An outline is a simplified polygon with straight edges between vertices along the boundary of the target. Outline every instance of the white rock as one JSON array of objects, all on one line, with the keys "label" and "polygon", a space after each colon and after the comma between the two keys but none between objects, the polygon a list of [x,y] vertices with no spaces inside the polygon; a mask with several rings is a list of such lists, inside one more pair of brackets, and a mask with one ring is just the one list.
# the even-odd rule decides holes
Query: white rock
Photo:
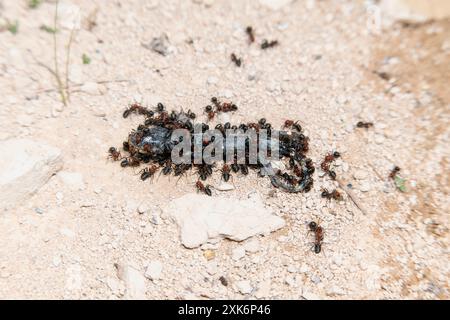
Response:
[{"label": "white rock", "polygon": [[235,189],[233,185],[229,183],[223,181],[221,184],[214,188],[220,191],[230,191]]},{"label": "white rock", "polygon": [[284,6],[292,2],[292,0],[259,0],[260,4],[269,8],[270,9],[274,10],[278,10],[282,8]]},{"label": "white rock", "polygon": [[147,266],[145,274],[145,278],[146,277],[151,280],[155,280],[160,279],[163,267],[161,262],[159,261],[151,261]]},{"label": "white rock", "polygon": [[83,190],[85,189],[85,185],[83,179],[82,173],[64,171],[60,171],[57,175],[60,180],[68,187],[73,190]]},{"label": "white rock", "polygon": [[226,238],[237,241],[241,241],[258,234],[267,234],[281,228],[285,225],[285,221],[281,218],[273,214],[271,210],[265,208],[259,197],[243,200],[236,200],[220,197],[212,197],[191,193],[174,200],[165,209],[166,213],[174,219],[180,228],[181,234],[181,240],[184,246],[191,248],[197,247],[207,242],[216,242],[223,238]]},{"label": "white rock", "polygon": [[148,205],[144,203],[143,203],[139,205],[137,209],[137,210],[139,214],[143,214],[147,212],[149,209]]},{"label": "white rock", "polygon": [[126,290],[126,298],[131,299],[145,299],[146,288],[145,283],[146,279],[139,271],[130,266],[126,264],[117,264],[116,266],[117,270],[117,274],[118,278],[125,282]]},{"label": "white rock", "polygon": [[292,287],[297,287],[297,280],[295,276],[292,276],[290,275],[285,278],[285,283]]},{"label": "white rock", "polygon": [[353,177],[358,180],[363,180],[367,178],[368,174],[366,170],[357,170],[353,173]]},{"label": "white rock", "polygon": [[25,139],[11,139],[11,140],[0,141],[0,209],[11,208],[18,204],[39,190],[49,179],[54,174],[62,168],[62,161],[61,152],[59,149],[49,146],[42,142]]},{"label": "white rock", "polygon": [[255,297],[258,299],[266,298],[270,296],[271,290],[271,282],[270,280],[266,280],[259,285],[257,290],[255,294]]},{"label": "white rock", "polygon": [[379,5],[381,9],[381,13],[397,20],[415,22],[422,22],[431,19],[441,19],[446,17],[450,17],[450,7],[447,0],[433,0],[435,1],[423,0],[408,1],[402,0],[382,0]]},{"label": "white rock", "polygon": [[244,247],[247,252],[254,253],[258,252],[260,249],[260,244],[258,239],[251,239],[251,240],[245,243],[244,246]]},{"label": "white rock", "polygon": [[244,257],[246,252],[244,248],[245,247],[240,246],[232,250],[232,259],[236,261],[239,260]]},{"label": "white rock", "polygon": [[98,84],[94,82],[85,82],[80,88],[80,90],[91,95],[95,95],[99,94],[99,91]]},{"label": "white rock", "polygon": [[207,78],[207,83],[211,85],[219,83],[218,82],[218,78],[213,76],[211,76]]},{"label": "white rock", "polygon": [[253,289],[250,282],[251,281],[245,280],[241,281],[238,281],[236,284],[237,289],[243,294],[249,294],[251,293]]},{"label": "white rock", "polygon": [[302,294],[302,297],[307,300],[321,300],[320,296],[317,295],[309,291],[305,291],[305,289]]},{"label": "white rock", "polygon": [[371,190],[371,185],[368,181],[364,181],[360,184],[359,189],[359,190],[363,192],[367,192]]},{"label": "white rock", "polygon": [[217,273],[218,272],[218,268],[217,263],[218,262],[213,261],[209,262],[206,266],[206,271],[209,273],[207,274],[213,275]]}]

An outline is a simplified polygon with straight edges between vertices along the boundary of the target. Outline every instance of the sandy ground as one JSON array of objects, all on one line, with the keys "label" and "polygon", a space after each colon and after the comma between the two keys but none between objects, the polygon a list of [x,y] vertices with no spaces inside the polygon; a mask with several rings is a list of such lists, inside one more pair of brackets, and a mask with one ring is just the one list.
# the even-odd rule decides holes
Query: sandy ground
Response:
[{"label": "sandy ground", "polygon": [[[115,264],[127,263],[144,275],[148,261],[159,261],[163,268],[159,279],[145,281],[145,296],[150,299],[165,298],[377,299],[388,298],[449,299],[449,151],[450,89],[450,20],[411,25],[396,24],[378,34],[367,29],[367,11],[361,1],[295,1],[276,11],[251,1],[78,1],[84,20],[73,41],[70,64],[71,95],[69,105],[64,108],[56,91],[55,77],[43,66],[53,67],[53,35],[40,29],[43,24],[52,26],[54,4],[46,2],[32,11],[24,1],[2,1],[0,17],[19,22],[17,35],[6,30],[0,33],[0,139],[23,137],[42,140],[61,149],[64,155],[64,171],[82,173],[85,188],[73,190],[56,176],[18,208],[0,213],[0,298],[97,298],[118,299],[127,297],[127,284],[118,277]],[[228,97],[239,105],[239,110],[230,117],[233,122],[252,121],[265,117],[278,128],[288,118],[299,119],[311,141],[310,155],[317,165],[327,152],[338,149],[343,155],[336,168],[339,178],[348,183],[367,212],[363,214],[346,195],[343,202],[328,201],[319,197],[322,186],[332,190],[336,184],[317,170],[313,192],[294,195],[272,190],[269,181],[255,175],[233,177],[236,190],[214,194],[240,200],[255,192],[261,195],[265,204],[286,220],[286,227],[265,237],[257,236],[257,249],[236,260],[231,252],[246,244],[225,240],[211,248],[214,258],[206,248],[186,249],[181,245],[176,225],[161,212],[170,200],[194,191],[195,175],[179,179],[163,177],[142,183],[133,169],[125,169],[106,159],[109,146],[119,146],[130,130],[143,120],[137,116],[122,119],[123,108],[135,100],[151,106],[162,100],[170,109],[191,109],[199,115],[212,95]],[[311,235],[307,235],[307,222],[319,219],[327,234],[321,255],[311,252]],[[168,56],[159,55],[141,45],[166,32],[174,51]],[[257,40],[278,39],[280,46],[262,52],[255,43],[249,47],[244,29],[248,25],[255,27]],[[399,192],[387,177],[394,164],[400,166],[408,184],[406,193]],[[68,29],[57,32],[60,66],[64,66]],[[228,59],[232,52],[243,58],[243,67],[237,68]],[[354,128],[359,120],[373,121],[374,127],[368,130]],[[136,208],[144,203],[152,214],[138,214]],[[244,281],[251,287],[248,292],[235,284]],[[83,53],[91,58],[90,64],[82,64]],[[158,225],[151,222],[153,213],[160,217]],[[97,22],[89,31],[87,18]],[[218,280],[222,276],[229,280],[226,287]],[[219,183],[220,175],[216,173],[211,184]],[[387,73],[387,81],[373,71]]]}]

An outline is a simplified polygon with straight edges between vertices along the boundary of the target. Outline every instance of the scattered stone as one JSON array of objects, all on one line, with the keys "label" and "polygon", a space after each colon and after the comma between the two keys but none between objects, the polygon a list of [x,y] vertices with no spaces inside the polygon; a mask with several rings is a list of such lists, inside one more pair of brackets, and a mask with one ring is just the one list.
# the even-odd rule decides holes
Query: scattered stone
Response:
[{"label": "scattered stone", "polygon": [[161,262],[159,261],[151,261],[147,266],[145,273],[145,277],[151,280],[157,280],[161,278],[162,269],[163,267]]},{"label": "scattered stone", "polygon": [[305,289],[302,293],[302,297],[307,300],[321,300],[321,298],[317,295],[309,291],[305,291]]},{"label": "scattered stone", "polygon": [[95,193],[98,194],[102,193],[102,188],[100,187],[95,187],[94,190]]},{"label": "scattered stone", "polygon": [[257,290],[255,294],[255,296],[257,299],[261,299],[269,297],[271,293],[271,281],[269,280],[265,280],[267,281],[264,281],[259,285]]},{"label": "scattered stone", "polygon": [[52,261],[52,263],[54,267],[58,267],[61,263],[61,257],[59,256],[55,256]]},{"label": "scattered stone", "polygon": [[120,296],[124,294],[124,288],[122,283],[116,279],[112,277],[108,277],[106,280],[106,284],[115,295]]},{"label": "scattered stone", "polygon": [[212,85],[213,85],[218,83],[218,78],[213,76],[211,76],[207,78],[207,84]]},{"label": "scattered stone", "polygon": [[246,280],[242,280],[244,281],[240,281],[236,282],[236,286],[239,291],[243,294],[250,294],[253,290],[252,286],[251,285],[250,281]]},{"label": "scattered stone", "polygon": [[85,82],[80,88],[80,90],[88,94],[93,95],[98,95],[100,92],[98,84],[94,82]]},{"label": "scattered stone", "polygon": [[36,213],[41,214],[45,213],[44,212],[44,210],[38,207],[34,209]]},{"label": "scattered stone", "polygon": [[236,261],[239,260],[245,256],[245,251],[244,247],[240,246],[232,250],[232,259]]},{"label": "scattered stone", "polygon": [[396,0],[382,0],[379,5],[381,9],[382,13],[396,20],[404,22],[414,23],[418,23],[426,21],[430,19],[442,19],[450,16],[450,3],[446,0],[438,0],[432,1],[418,0],[414,1]]},{"label": "scattered stone", "polygon": [[116,269],[118,278],[125,282],[126,290],[126,298],[131,299],[144,299],[146,291],[145,282],[145,278],[139,271],[128,265],[120,263],[121,264],[115,264]]},{"label": "scattered stone", "polygon": [[312,282],[317,285],[317,283],[318,285],[321,281],[320,277],[316,275],[312,275],[310,278],[311,282]]},{"label": "scattered stone", "polygon": [[258,239],[251,239],[251,240],[245,243],[243,247],[244,247],[246,252],[253,253],[255,253],[259,251],[260,249],[260,244]]},{"label": "scattered stone", "polygon": [[362,180],[366,179],[368,175],[367,171],[363,170],[357,170],[353,173],[353,177],[358,180]]},{"label": "scattered stone", "polygon": [[207,270],[208,274],[213,275],[217,273],[218,269],[217,263],[215,262],[209,262],[206,266],[206,272]]},{"label": "scattered stone", "polygon": [[205,250],[203,254],[204,256],[208,261],[214,259],[216,255],[215,251],[213,250],[208,249],[206,250]]},{"label": "scattered stone", "polygon": [[143,214],[147,212],[149,210],[149,206],[148,208],[147,204],[143,203],[139,205],[137,209],[137,210],[139,214]]},{"label": "scattered stone", "polygon": [[214,188],[220,191],[230,191],[235,189],[235,187],[231,184],[223,181],[219,186],[218,186]]},{"label": "scattered stone", "polygon": [[260,4],[269,8],[270,9],[274,10],[278,10],[282,8],[284,6],[291,3],[293,1],[291,0],[259,0]]},{"label": "scattered stone", "polygon": [[285,278],[285,283],[292,287],[297,287],[297,280],[295,276],[289,275]]},{"label": "scattered stone", "polygon": [[370,182],[366,181],[364,181],[360,184],[359,189],[359,190],[363,192],[367,192],[371,190],[371,186]]},{"label": "scattered stone", "polygon": [[152,215],[152,216],[150,220],[152,224],[157,225],[161,223],[161,219],[159,215],[155,213],[153,214]]},{"label": "scattered stone", "polygon": [[60,171],[57,175],[60,180],[68,187],[72,190],[84,190],[85,188],[85,184],[83,180],[83,177],[81,173],[64,171]]},{"label": "scattered stone", "polygon": [[265,208],[259,196],[244,200],[236,200],[220,197],[212,197],[191,193],[174,200],[167,206],[166,210],[167,214],[175,220],[181,231],[181,240],[184,246],[191,248],[197,247],[207,242],[217,241],[223,238],[226,238],[237,241],[242,241],[252,236],[259,234],[267,234],[281,228],[285,225],[285,221],[281,218],[274,215],[271,210]]},{"label": "scattered stone", "polygon": [[151,42],[147,44],[141,44],[144,48],[152,50],[164,56],[167,56],[170,52],[170,47],[169,40],[167,34],[163,33],[160,37],[157,37],[153,38]]},{"label": "scattered stone", "polygon": [[291,273],[296,273],[298,271],[296,267],[293,265],[288,265],[287,271]]},{"label": "scattered stone", "polygon": [[27,198],[38,191],[51,177],[62,168],[62,164],[61,151],[42,142],[26,139],[11,139],[11,140],[0,141],[0,209],[4,209],[13,207],[21,203]]}]

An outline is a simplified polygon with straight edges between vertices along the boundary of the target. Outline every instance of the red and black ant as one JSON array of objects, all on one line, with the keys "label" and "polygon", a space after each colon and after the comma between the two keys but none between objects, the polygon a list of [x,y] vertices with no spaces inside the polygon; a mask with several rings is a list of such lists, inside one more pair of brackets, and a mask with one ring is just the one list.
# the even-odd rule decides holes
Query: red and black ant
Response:
[{"label": "red and black ant", "polygon": [[341,193],[336,190],[334,190],[331,192],[330,193],[327,189],[323,189],[321,196],[330,200],[333,199],[339,201],[343,200]]},{"label": "red and black ant", "polygon": [[225,102],[217,106],[217,112],[224,112],[224,113],[228,112],[237,111],[238,109],[237,105],[232,103]]},{"label": "red and black ant", "polygon": [[208,195],[208,196],[212,196],[212,193],[209,185],[207,185],[205,186],[201,181],[197,181],[196,184],[197,189],[202,192]]},{"label": "red and black ant", "polygon": [[237,58],[237,57],[233,52],[230,57],[231,57],[231,61],[235,63],[234,64],[238,67],[240,67],[242,62],[241,58]]},{"label": "red and black ant", "polygon": [[279,44],[277,40],[267,41],[269,40],[264,39],[262,43],[261,44],[261,49],[265,50],[266,49],[276,46]]},{"label": "red and black ant", "polygon": [[143,169],[140,173],[142,173],[141,176],[141,180],[145,181],[147,179],[151,177],[155,174],[158,169],[158,166],[154,165],[152,165],[148,167]]},{"label": "red and black ant", "polygon": [[210,104],[205,107],[205,111],[207,115],[209,121],[213,120],[215,116],[215,112]]},{"label": "red and black ant", "polygon": [[298,122],[299,121],[287,120],[286,120],[283,127],[286,128],[293,128],[297,131],[300,132],[302,131],[302,127],[301,126]]},{"label": "red and black ant", "polygon": [[321,164],[321,169],[326,172],[334,179],[336,176],[335,172],[334,171],[330,171],[330,164],[335,160],[340,157],[340,153],[337,151],[335,151],[335,152],[327,154]]},{"label": "red and black ant", "polygon": [[130,167],[135,167],[140,165],[140,161],[137,159],[133,157],[128,157],[124,159],[123,159],[121,163],[121,166],[123,167],[132,166]]},{"label": "red and black ant", "polygon": [[123,114],[123,118],[127,118],[130,114],[134,112],[138,112],[138,114],[145,115],[150,117],[153,116],[153,112],[144,107],[137,103],[135,103],[125,110]]},{"label": "red and black ant", "polygon": [[324,231],[322,227],[317,223],[313,221],[312,221],[308,224],[310,232],[314,232],[314,252],[317,254],[321,252],[321,249],[324,238]]},{"label": "red and black ant", "polygon": [[196,118],[196,114],[194,113],[189,109],[186,114],[188,118],[189,118],[193,120]]},{"label": "red and black ant", "polygon": [[255,41],[255,37],[253,28],[250,26],[249,25],[246,29],[246,32],[249,38],[249,42],[250,44],[254,42]]},{"label": "red and black ant", "polygon": [[389,175],[389,178],[394,179],[396,175],[400,172],[401,168],[397,166],[395,166],[391,171]]},{"label": "red and black ant", "polygon": [[230,176],[231,169],[229,165],[225,164],[224,164],[221,171],[222,171],[222,177],[226,183],[229,179],[231,175]]},{"label": "red and black ant", "polygon": [[109,154],[108,158],[110,158],[114,160],[114,161],[118,161],[121,157],[121,155],[119,151],[114,147],[110,147],[109,150]]},{"label": "red and black ant", "polygon": [[364,128],[369,129],[367,128],[373,127],[373,123],[371,122],[366,122],[360,121],[355,125],[359,128]]}]

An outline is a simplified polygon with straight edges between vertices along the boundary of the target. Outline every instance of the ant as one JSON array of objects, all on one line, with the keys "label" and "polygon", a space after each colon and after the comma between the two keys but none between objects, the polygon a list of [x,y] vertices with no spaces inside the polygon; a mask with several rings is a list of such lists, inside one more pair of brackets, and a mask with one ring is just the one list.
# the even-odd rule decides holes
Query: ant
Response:
[{"label": "ant", "polygon": [[234,62],[237,67],[240,67],[242,62],[241,59],[242,58],[237,58],[237,57],[233,52],[230,57],[231,57],[231,61]]},{"label": "ant", "polygon": [[364,128],[369,129],[367,128],[373,127],[373,123],[371,122],[366,122],[360,121],[355,125],[359,128]]},{"label": "ant", "polygon": [[123,159],[121,163],[121,166],[124,167],[130,166],[133,167],[139,166],[140,162],[139,160],[133,157],[129,157],[124,159]]},{"label": "ant", "polygon": [[205,108],[205,111],[207,115],[209,121],[213,120],[215,116],[215,111],[213,111],[213,109],[211,105],[207,105]]},{"label": "ant", "polygon": [[227,101],[227,103],[223,103],[217,106],[217,112],[222,112],[226,113],[227,112],[237,111],[238,109],[237,105],[232,103],[228,103]]},{"label": "ant", "polygon": [[337,151],[335,151],[335,152],[327,154],[321,164],[321,169],[329,175],[332,180],[334,180],[336,179],[336,175],[335,171],[331,170],[330,169],[330,164],[336,159],[340,157],[340,153]]},{"label": "ant", "polygon": [[389,175],[389,178],[394,179],[396,175],[400,172],[401,168],[397,166],[395,166],[391,171]]},{"label": "ant", "polygon": [[162,174],[167,175],[171,173],[172,171],[172,161],[169,159],[165,164],[162,170]]},{"label": "ant", "polygon": [[187,115],[187,117],[193,120],[196,118],[196,114],[194,113],[189,109],[186,115]]},{"label": "ant", "polygon": [[261,45],[261,49],[263,49],[264,50],[278,45],[278,41],[276,40],[269,41],[265,39],[264,39]]},{"label": "ant", "polygon": [[314,252],[317,254],[321,252],[321,247],[323,242],[324,236],[324,231],[322,227],[317,223],[313,221],[312,221],[308,224],[310,232],[314,232],[315,237],[314,246]]},{"label": "ant", "polygon": [[225,164],[224,164],[222,168],[222,177],[226,183],[229,179],[231,175],[230,176],[231,169],[229,165]]},{"label": "ant", "polygon": [[109,150],[109,155],[108,157],[113,159],[114,161],[118,161],[121,157],[121,155],[119,151],[114,147],[110,147]]},{"label": "ant", "polygon": [[246,32],[249,38],[249,40],[250,44],[254,42],[255,41],[255,37],[253,28],[250,26],[249,26],[246,28]]},{"label": "ant", "polygon": [[161,113],[162,112],[166,109],[165,108],[164,106],[160,101],[157,105],[157,111]]},{"label": "ant", "polygon": [[140,171],[142,172],[141,176],[141,180],[145,181],[147,179],[151,177],[155,174],[158,169],[159,168],[155,165],[153,165],[149,167],[142,170]]},{"label": "ant", "polygon": [[298,121],[294,122],[293,120],[286,120],[284,124],[284,128],[291,128],[291,127],[298,131],[299,132],[303,131],[302,130],[302,128],[300,124],[298,124]]},{"label": "ant", "polygon": [[140,114],[146,115],[150,115],[151,111],[149,111],[144,107],[137,103],[135,103],[125,110],[123,114],[123,118],[127,118],[130,114],[137,111]]},{"label": "ant", "polygon": [[329,200],[333,199],[339,201],[343,200],[341,193],[336,190],[334,190],[331,192],[330,193],[327,189],[323,189],[321,196],[324,198],[326,198]]},{"label": "ant", "polygon": [[208,195],[208,196],[212,196],[212,193],[209,185],[206,185],[205,187],[201,181],[197,181],[196,184],[197,189],[202,192]]}]

